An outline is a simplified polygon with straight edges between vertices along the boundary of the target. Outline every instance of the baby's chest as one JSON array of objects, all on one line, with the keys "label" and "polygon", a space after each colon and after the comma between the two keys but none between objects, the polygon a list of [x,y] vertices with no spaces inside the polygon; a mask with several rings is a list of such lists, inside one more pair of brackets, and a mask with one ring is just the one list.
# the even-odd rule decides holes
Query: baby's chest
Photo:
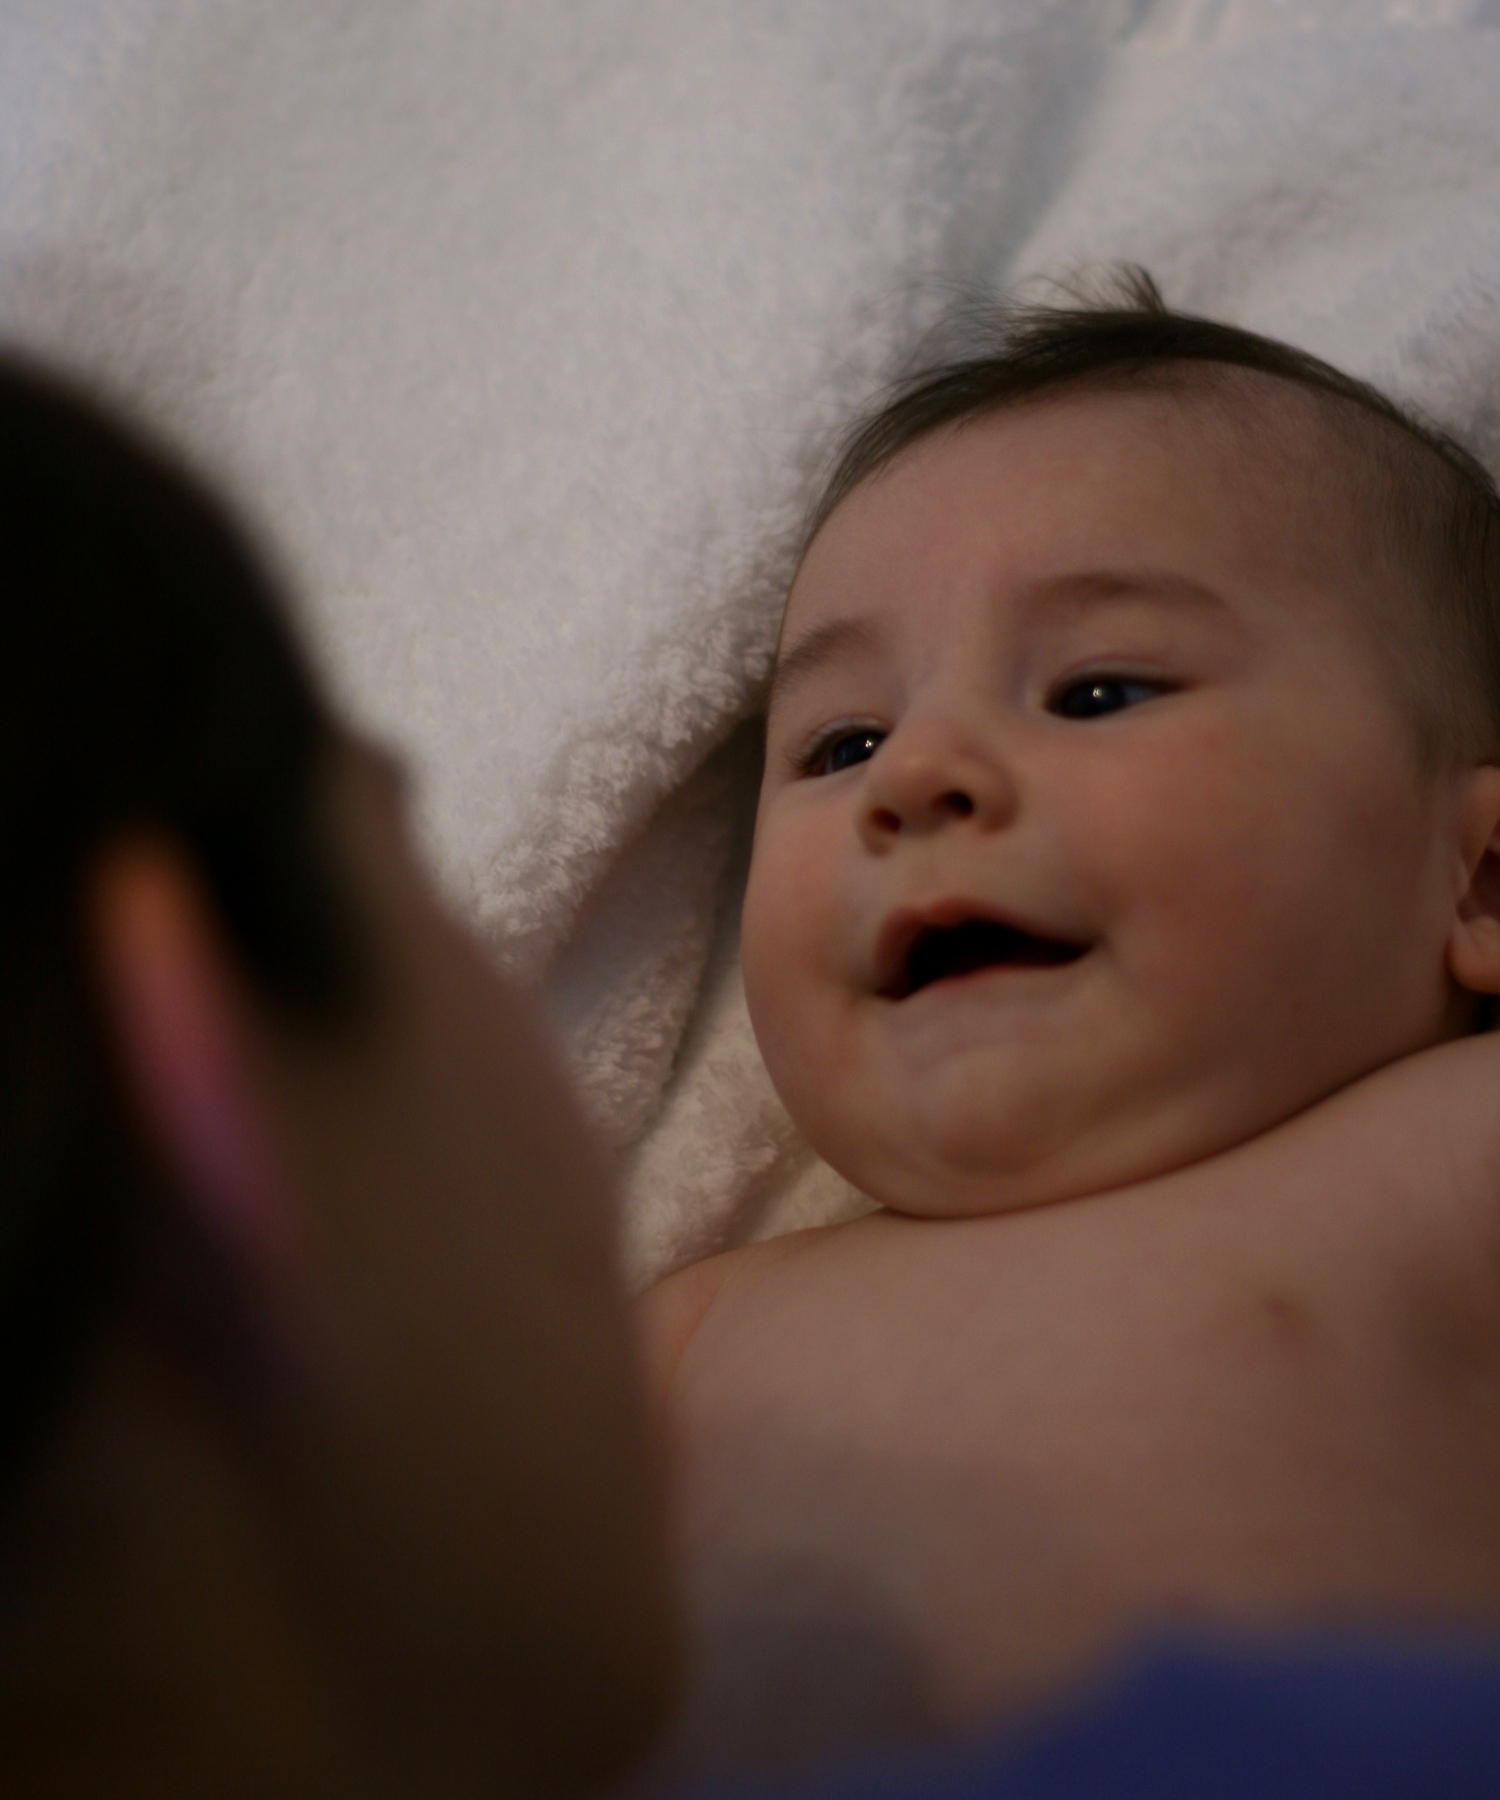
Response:
[{"label": "baby's chest", "polygon": [[1436,1263],[1358,1290],[1324,1282],[1315,1258],[1279,1258],[1248,1245],[1215,1257],[1195,1236],[1054,1233],[1026,1232],[871,1232],[723,1298],[682,1361],[674,1402],[689,1527],[705,1545],[778,1546],[797,1555],[847,1557],[856,1543],[898,1579],[960,1586],[978,1562],[1017,1555],[1159,1567],[1163,1580],[1226,1568],[1274,1543],[1296,1546],[1286,1565],[1312,1567],[1329,1552],[1376,1567],[1395,1547],[1420,1561],[1494,1562],[1500,1583],[1500,1317],[1485,1312],[1480,1285],[1466,1298]]}]

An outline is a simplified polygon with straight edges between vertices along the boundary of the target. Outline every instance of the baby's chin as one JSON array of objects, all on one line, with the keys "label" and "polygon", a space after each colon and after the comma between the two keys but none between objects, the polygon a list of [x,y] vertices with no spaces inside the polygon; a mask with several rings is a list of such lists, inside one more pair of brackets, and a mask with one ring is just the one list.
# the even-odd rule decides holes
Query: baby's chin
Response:
[{"label": "baby's chin", "polygon": [[820,1151],[826,1161],[855,1188],[888,1211],[916,1218],[973,1218],[1045,1207],[1131,1185],[1179,1165],[1188,1158],[1144,1169],[1105,1160],[1091,1167],[1071,1166],[1077,1159],[1050,1161],[1018,1168],[1001,1164],[998,1159],[957,1165],[937,1157],[922,1159],[910,1156],[882,1160],[871,1157],[845,1158]]},{"label": "baby's chin", "polygon": [[1138,1112],[1082,1119],[1060,1107],[1052,1117],[1041,1107],[1014,1121],[997,1117],[993,1107],[924,1117],[914,1109],[887,1109],[880,1118],[863,1111],[857,1118],[798,1120],[817,1153],[857,1189],[890,1211],[921,1218],[971,1218],[1048,1206],[1137,1185],[1238,1146],[1278,1124],[1299,1106],[1271,1117],[1259,1114],[1236,1117],[1199,1106],[1187,1095],[1175,1104],[1168,1098]]}]

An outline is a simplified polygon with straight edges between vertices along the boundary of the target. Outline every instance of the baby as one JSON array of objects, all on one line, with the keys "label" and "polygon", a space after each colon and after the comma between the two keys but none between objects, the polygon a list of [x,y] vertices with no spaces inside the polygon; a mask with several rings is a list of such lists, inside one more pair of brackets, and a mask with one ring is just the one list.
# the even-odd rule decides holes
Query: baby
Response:
[{"label": "baby", "polygon": [[748,1005],[772,1080],[813,1147],[883,1209],[863,1220],[733,1251],[668,1278],[643,1303],[650,1358],[676,1447],[681,1544],[705,1639],[696,1729],[727,1754],[965,1723],[1035,1700],[1133,1632],[1184,1620],[1242,1626],[1500,1618],[1500,1039],[1479,1034],[1500,984],[1500,499],[1477,463],[1316,359],[1231,328],[1169,314],[1143,277],[1117,307],[1012,315],[991,353],[917,379],[849,440],[790,592],[775,673],[742,939]]}]

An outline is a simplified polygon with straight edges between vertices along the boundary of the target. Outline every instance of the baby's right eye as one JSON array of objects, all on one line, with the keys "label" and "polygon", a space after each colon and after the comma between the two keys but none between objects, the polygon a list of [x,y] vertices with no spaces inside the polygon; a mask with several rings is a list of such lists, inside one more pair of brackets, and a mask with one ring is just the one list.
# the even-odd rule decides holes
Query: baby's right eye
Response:
[{"label": "baby's right eye", "polygon": [[805,772],[813,776],[836,773],[869,759],[878,748],[885,734],[877,729],[861,727],[853,729],[841,729],[815,742],[804,761]]}]

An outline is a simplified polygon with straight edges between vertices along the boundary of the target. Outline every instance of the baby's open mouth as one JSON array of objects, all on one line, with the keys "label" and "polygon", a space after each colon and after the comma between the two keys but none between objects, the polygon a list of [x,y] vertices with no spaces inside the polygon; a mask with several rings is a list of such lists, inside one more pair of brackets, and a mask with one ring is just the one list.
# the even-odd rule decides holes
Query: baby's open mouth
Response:
[{"label": "baby's open mouth", "polygon": [[884,997],[904,999],[932,984],[993,968],[1055,967],[1075,962],[1085,954],[1086,945],[1040,936],[1007,923],[972,917],[950,925],[929,925],[916,932],[891,980],[881,990]]}]

